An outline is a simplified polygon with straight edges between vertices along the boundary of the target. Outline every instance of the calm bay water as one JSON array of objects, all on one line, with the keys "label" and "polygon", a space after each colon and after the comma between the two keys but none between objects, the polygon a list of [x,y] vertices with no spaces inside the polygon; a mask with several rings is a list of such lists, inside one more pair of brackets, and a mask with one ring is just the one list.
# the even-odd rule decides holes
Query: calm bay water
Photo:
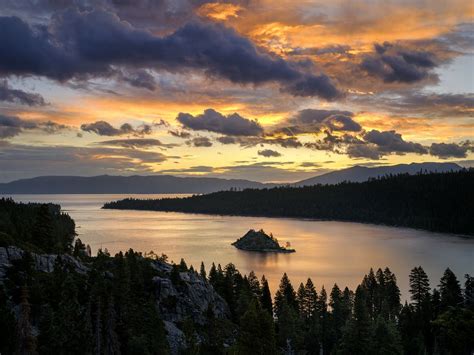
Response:
[{"label": "calm bay water", "polygon": [[[94,253],[100,248],[107,248],[111,254],[131,248],[144,252],[152,250],[157,254],[166,253],[172,261],[178,262],[183,258],[197,269],[203,260],[208,271],[212,262],[226,264],[232,261],[243,274],[254,270],[260,278],[263,273],[269,281],[273,293],[276,289],[282,274],[286,271],[295,287],[310,276],[319,290],[323,284],[329,292],[335,282],[342,288],[346,286],[353,289],[359,284],[363,276],[369,269],[388,266],[396,275],[404,299],[408,297],[408,274],[413,267],[421,264],[430,278],[432,286],[436,286],[445,268],[449,266],[464,283],[464,273],[474,274],[474,238],[466,238],[454,235],[435,233],[405,228],[399,228],[347,222],[301,220],[280,218],[211,216],[205,215],[163,212],[107,210],[100,209],[104,202],[124,198],[132,195],[12,195],[16,202],[51,202],[59,204],[76,222],[77,232],[84,243],[90,244]],[[289,241],[296,252],[292,254],[264,254],[240,251],[230,244],[251,229],[261,228],[277,237],[281,243]],[[172,195],[138,195],[131,197],[154,198]]]}]

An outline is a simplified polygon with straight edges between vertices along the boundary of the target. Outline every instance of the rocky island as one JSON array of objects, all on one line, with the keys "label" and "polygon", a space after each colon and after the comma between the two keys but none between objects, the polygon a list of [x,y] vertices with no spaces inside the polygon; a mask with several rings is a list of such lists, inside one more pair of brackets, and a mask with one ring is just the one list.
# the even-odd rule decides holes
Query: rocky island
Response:
[{"label": "rocky island", "polygon": [[262,229],[258,231],[251,229],[244,236],[240,238],[232,244],[237,248],[242,250],[251,251],[268,252],[291,253],[296,251],[287,247],[281,247],[277,239],[271,235],[266,234]]}]

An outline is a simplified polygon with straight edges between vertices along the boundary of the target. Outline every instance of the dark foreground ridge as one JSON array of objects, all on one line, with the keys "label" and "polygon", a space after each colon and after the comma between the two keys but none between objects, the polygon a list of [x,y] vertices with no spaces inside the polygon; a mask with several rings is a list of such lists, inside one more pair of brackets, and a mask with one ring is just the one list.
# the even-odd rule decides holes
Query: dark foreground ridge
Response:
[{"label": "dark foreground ridge", "polygon": [[361,183],[353,183],[345,182],[334,185],[318,185],[295,188],[287,187],[277,187],[270,189],[248,189],[241,191],[226,191],[203,195],[197,195],[186,198],[171,198],[142,200],[138,199],[127,199],[106,203],[102,208],[166,211],[228,215],[306,218],[363,222],[424,229],[433,231],[474,235],[474,173],[474,169],[455,172],[388,176]]},{"label": "dark foreground ridge", "polygon": [[224,266],[212,264],[208,274],[202,262],[199,272],[182,259],[179,264],[168,263],[166,255],[129,251],[112,256],[105,250],[99,250],[96,257],[91,256],[90,250],[78,239],[66,249],[62,243],[56,244],[57,252],[42,252],[29,249],[46,250],[50,241],[70,241],[71,228],[60,219],[69,220],[57,207],[15,204],[12,200],[0,200],[0,291],[0,354],[226,354],[231,355],[276,354],[375,354],[471,354],[474,349],[474,277],[465,274],[464,289],[454,273],[448,267],[436,288],[431,291],[428,277],[420,265],[410,272],[411,303],[402,305],[396,277],[388,268],[368,271],[355,291],[334,285],[328,295],[323,285],[318,292],[311,278],[294,288],[288,276],[284,273],[274,299],[264,276],[259,280],[253,271],[246,275],[241,274],[232,263]]},{"label": "dark foreground ridge", "polygon": [[235,241],[232,245],[239,249],[248,251],[267,252],[292,253],[296,251],[293,249],[280,246],[279,241],[272,235],[268,235],[262,230],[256,231],[252,229],[247,232],[244,236]]}]

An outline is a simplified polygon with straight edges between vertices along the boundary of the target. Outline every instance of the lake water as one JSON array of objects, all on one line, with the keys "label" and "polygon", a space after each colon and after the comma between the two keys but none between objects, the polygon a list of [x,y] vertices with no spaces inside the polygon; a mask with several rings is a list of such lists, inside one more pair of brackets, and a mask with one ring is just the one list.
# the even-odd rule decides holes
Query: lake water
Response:
[{"label": "lake water", "polygon": [[[131,248],[144,252],[152,250],[157,254],[166,253],[172,261],[178,262],[183,258],[197,269],[203,260],[208,271],[212,262],[226,264],[232,261],[243,274],[254,270],[260,278],[263,273],[269,281],[272,292],[276,290],[283,272],[287,272],[295,288],[310,276],[319,290],[323,284],[329,293],[335,281],[342,288],[346,286],[353,289],[359,284],[363,276],[369,269],[388,266],[396,275],[404,299],[408,297],[408,274],[414,266],[422,265],[430,278],[432,286],[437,286],[445,268],[450,267],[464,284],[464,273],[474,274],[474,238],[466,238],[454,235],[435,233],[405,228],[399,228],[347,222],[302,220],[281,218],[212,216],[207,215],[144,211],[102,210],[103,202],[124,198],[132,195],[13,195],[14,200],[20,202],[51,202],[59,204],[76,221],[77,231],[83,242],[91,245],[94,254],[99,248],[107,248],[111,254]],[[281,243],[289,241],[296,252],[291,254],[263,254],[238,250],[230,244],[251,229],[261,228],[277,237]],[[173,195],[137,195],[131,197],[154,198]]]}]

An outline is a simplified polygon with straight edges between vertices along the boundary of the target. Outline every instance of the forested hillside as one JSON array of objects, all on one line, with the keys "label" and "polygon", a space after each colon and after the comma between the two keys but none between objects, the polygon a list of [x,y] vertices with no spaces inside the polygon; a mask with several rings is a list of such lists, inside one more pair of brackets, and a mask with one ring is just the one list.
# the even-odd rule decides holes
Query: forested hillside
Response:
[{"label": "forested hillside", "polygon": [[186,198],[168,198],[153,200],[127,199],[105,204],[104,208],[187,212],[229,215],[285,217],[294,217],[364,222],[419,228],[435,231],[474,235],[474,169],[457,172],[387,176],[361,183],[351,183],[345,182],[334,185],[318,185],[298,188],[284,187],[277,187],[270,189],[246,189],[242,191],[226,191],[203,195],[197,195]]},{"label": "forested hillside", "polygon": [[[76,240],[70,253],[41,255],[10,246],[0,246],[0,354],[240,354],[244,355],[291,354],[451,354],[470,355],[474,349],[474,278],[467,274],[463,285],[448,267],[436,288],[431,288],[427,275],[421,266],[414,267],[410,274],[411,302],[402,305],[396,276],[387,268],[368,271],[355,291],[335,284],[330,291],[313,279],[294,287],[285,273],[274,296],[264,276],[258,278],[254,272],[243,276],[232,263],[223,267],[213,264],[207,273],[204,263],[200,265],[199,271],[182,260],[179,264],[169,264],[165,255],[139,253],[132,250],[112,256],[105,250],[99,250],[97,256],[91,257],[80,240]],[[36,216],[39,205],[16,205],[11,201],[4,201],[3,214],[14,215],[17,209],[23,211],[21,216]],[[30,222],[33,236],[41,224]],[[14,242],[22,234],[11,233]],[[0,231],[6,233],[2,223]]]},{"label": "forested hillside", "polygon": [[15,203],[12,199],[0,198],[0,246],[15,245],[31,250],[42,252],[64,253],[70,250],[73,241],[76,235],[75,230],[75,222],[66,214],[61,212],[61,206],[52,204],[41,204],[31,203],[27,204]]}]

